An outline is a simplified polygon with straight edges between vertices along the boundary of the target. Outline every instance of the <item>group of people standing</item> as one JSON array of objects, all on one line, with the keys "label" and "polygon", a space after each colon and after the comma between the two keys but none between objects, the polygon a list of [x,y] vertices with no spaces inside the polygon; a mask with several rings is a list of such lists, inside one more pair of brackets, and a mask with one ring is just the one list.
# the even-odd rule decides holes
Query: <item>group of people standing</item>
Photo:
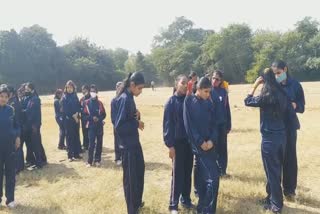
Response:
[{"label": "group of people standing", "polygon": [[[33,84],[31,83],[25,83],[17,90],[13,87],[4,84],[0,85],[0,155],[0,204],[3,194],[3,177],[6,177],[6,205],[13,209],[16,205],[14,200],[15,178],[16,175],[26,168],[31,171],[35,169],[40,169],[47,164],[47,160],[44,148],[42,144],[41,131],[41,102]],[[26,159],[24,156],[23,146],[26,145]]]},{"label": "group of people standing", "polygon": [[[98,88],[94,85],[83,85],[82,88],[83,97],[79,100],[76,86],[71,80],[66,83],[64,90],[58,89],[55,94],[54,106],[55,110],[55,118],[60,130],[59,133],[59,138],[58,149],[67,150],[68,160],[71,162],[82,159],[81,153],[88,151],[87,167],[96,166],[101,166],[101,158],[103,142],[104,126],[104,120],[106,117],[106,112],[103,104],[98,97]],[[80,133],[80,123],[82,129],[83,141],[81,146]]]},{"label": "group of people standing", "polygon": [[[217,70],[199,79],[194,71],[189,77],[180,74],[175,80],[174,92],[165,105],[163,121],[163,140],[169,151],[169,156],[172,160],[172,170],[171,193],[169,203],[169,209],[171,213],[178,213],[178,207],[179,203],[188,210],[195,207],[191,201],[192,169],[194,172],[193,181],[194,191],[199,200],[196,208],[198,213],[205,214],[216,213],[220,177],[228,177],[227,170],[228,160],[227,137],[231,129],[231,117],[228,93],[228,83],[223,80],[223,71]],[[289,74],[287,64],[280,60],[272,64],[271,68],[265,69],[263,73],[256,81],[252,89],[244,101],[245,106],[260,107],[260,127],[262,137],[261,152],[267,183],[266,187],[267,197],[262,201],[264,208],[275,213],[280,213],[283,206],[283,193],[289,201],[294,199],[297,182],[297,159],[296,152],[297,130],[301,127],[296,113],[303,113],[305,104],[303,89],[298,81],[294,80]],[[15,174],[24,168],[23,145],[25,141],[27,148],[26,163],[29,168],[34,169],[40,168],[46,164],[46,157],[41,141],[40,129],[41,125],[41,113],[40,100],[32,83],[28,83],[23,85],[17,94],[13,88],[6,85],[0,85],[0,184],[6,175],[6,204],[10,207],[14,207],[14,196]],[[140,95],[145,84],[145,79],[141,72],[130,73],[123,82],[118,82],[116,86],[116,96],[111,102],[111,119],[114,131],[115,147],[115,162],[123,167],[123,185],[128,214],[136,214],[144,205],[143,198],[145,163],[138,130],[144,130],[144,124],[141,119],[141,114],[136,106],[134,98]],[[67,81],[64,90],[58,89],[55,94],[54,104],[56,121],[60,128],[58,149],[67,150],[67,155],[70,162],[81,159],[81,152],[88,150],[87,167],[100,166],[103,141],[104,120],[107,115],[103,104],[97,96],[98,90],[95,85],[84,85],[82,89],[83,97],[78,100],[76,85],[71,81]],[[259,96],[254,96],[256,90],[260,84],[264,84]],[[79,134],[81,125],[83,136],[82,146]],[[2,197],[2,185],[0,195]]]},{"label": "group of people standing", "polygon": [[[229,177],[226,170],[228,161],[227,136],[231,129],[231,117],[228,93],[228,83],[223,80],[223,72],[217,70],[198,80],[196,73],[191,73],[189,79],[184,75],[179,75],[175,81],[174,93],[165,105],[163,123],[163,136],[165,144],[169,150],[169,156],[172,160],[172,176],[169,209],[171,213],[178,213],[178,207],[179,201],[184,208],[190,209],[194,207],[190,199],[192,170],[194,165],[194,187],[195,193],[198,198],[197,212],[203,214],[216,213],[216,208],[220,177]],[[301,84],[289,75],[287,63],[279,59],[269,68],[265,69],[261,76],[257,79],[252,90],[244,100],[245,106],[260,107],[260,123],[262,139],[261,150],[263,164],[267,180],[266,191],[268,196],[260,201],[265,209],[277,214],[283,210],[283,194],[288,201],[293,201],[296,193],[297,181],[297,154],[296,150],[297,130],[301,127],[296,113],[303,113],[305,104],[304,94]],[[254,96],[256,90],[260,84],[263,84],[260,95]]]},{"label": "group of people standing", "polygon": [[196,73],[191,73],[189,77],[180,74],[175,80],[174,94],[169,99],[165,106],[163,122],[163,136],[165,144],[169,149],[169,156],[172,160],[173,167],[172,172],[171,193],[169,205],[169,209],[171,213],[178,213],[178,204],[181,203],[184,208],[191,209],[195,207],[191,202],[192,170],[194,164],[194,189],[196,194],[199,199],[197,209],[197,213],[215,213],[217,201],[220,177],[227,177],[227,136],[231,129],[231,117],[227,84],[223,79],[223,72],[218,70],[198,80]]}]

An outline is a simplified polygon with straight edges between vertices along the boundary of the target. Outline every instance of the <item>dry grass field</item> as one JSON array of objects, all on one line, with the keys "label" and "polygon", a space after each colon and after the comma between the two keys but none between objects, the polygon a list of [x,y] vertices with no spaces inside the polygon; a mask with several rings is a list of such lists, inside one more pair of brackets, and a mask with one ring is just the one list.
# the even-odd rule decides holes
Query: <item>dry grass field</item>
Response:
[{"label": "dry grass field", "polygon": [[[102,168],[85,168],[85,161],[68,163],[66,152],[57,149],[58,129],[54,119],[53,96],[42,96],[42,113],[43,117],[42,136],[49,163],[44,169],[31,172],[25,171],[17,176],[16,195],[16,200],[19,204],[14,211],[1,206],[0,213],[45,214],[71,213],[82,214],[119,214],[126,213],[122,184],[122,170],[113,163],[114,158],[112,129],[110,119],[110,101],[115,92],[102,92],[99,97],[104,103],[108,113],[105,128]],[[233,129],[229,136],[229,164],[228,171],[232,178],[221,180],[217,213],[252,214],[266,213],[257,203],[258,199],[265,197],[265,177],[262,165],[260,150],[259,115],[258,109],[244,108],[243,100],[247,93],[248,85],[230,86],[230,93],[233,123]],[[141,213],[150,214],[158,214],[167,213],[171,175],[171,163],[162,140],[162,124],[163,106],[172,92],[172,88],[159,88],[155,93],[148,89],[144,89],[143,94],[135,100],[146,125],[145,129],[140,135],[144,153],[146,165],[144,198],[145,206]],[[305,113],[299,116],[302,125],[298,135],[298,150],[299,166],[298,193],[296,203],[285,202],[283,214],[311,214],[320,213],[320,140],[319,136],[320,130],[320,83],[304,83],[307,104]],[[192,193],[193,202],[197,201]],[[193,213],[182,210],[181,213]]]}]

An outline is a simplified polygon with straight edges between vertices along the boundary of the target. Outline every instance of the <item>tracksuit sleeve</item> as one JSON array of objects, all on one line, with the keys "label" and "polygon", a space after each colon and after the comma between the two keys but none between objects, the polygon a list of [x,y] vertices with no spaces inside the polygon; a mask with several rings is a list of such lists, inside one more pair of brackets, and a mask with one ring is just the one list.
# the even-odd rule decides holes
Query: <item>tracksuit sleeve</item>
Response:
[{"label": "tracksuit sleeve", "polygon": [[230,131],[232,127],[231,117],[231,113],[229,100],[229,96],[227,94],[226,99],[226,111],[227,115],[226,113],[227,119],[227,127],[226,127],[228,131]]},{"label": "tracksuit sleeve", "polygon": [[190,102],[189,104],[190,99],[187,97],[184,103],[184,107],[183,114],[184,124],[186,131],[187,134],[191,142],[197,149],[201,151],[201,145],[203,144],[204,140],[204,139],[200,134],[198,131],[197,124],[193,117],[192,116],[190,111],[191,109]]},{"label": "tracksuit sleeve", "polygon": [[123,136],[127,135],[129,136],[135,134],[139,126],[139,122],[133,117],[129,118],[129,108],[130,108],[128,100],[124,98],[120,99],[119,100],[119,107],[115,123],[115,127],[118,134]]},{"label": "tracksuit sleeve", "polygon": [[174,129],[174,117],[173,112],[171,98],[166,104],[164,109],[163,124],[163,138],[166,146],[169,148],[174,146],[174,138],[175,134]]},{"label": "tracksuit sleeve", "polygon": [[103,121],[106,117],[106,112],[104,106],[102,102],[99,102],[99,106],[100,112],[99,117],[99,121]]},{"label": "tracksuit sleeve", "polygon": [[113,125],[114,126],[115,126],[116,114],[116,101],[114,98],[111,102],[111,114],[110,112],[111,116],[111,121]]},{"label": "tracksuit sleeve", "polygon": [[13,121],[14,131],[14,136],[15,138],[20,137],[21,131],[21,123],[20,125],[19,120],[15,111],[13,111],[13,115],[14,119]]},{"label": "tracksuit sleeve", "polygon": [[33,98],[29,103],[27,111],[27,114],[29,114],[28,118],[30,118],[30,121],[29,121],[31,125],[39,127],[41,126],[41,106],[40,99],[38,98]]},{"label": "tracksuit sleeve", "polygon": [[298,83],[296,95],[296,100],[297,108],[294,110],[299,113],[304,113],[305,109],[305,98],[303,89],[300,83]]},{"label": "tracksuit sleeve", "polygon": [[246,106],[253,107],[261,107],[262,103],[261,101],[261,97],[259,96],[253,97],[255,96],[249,95],[245,98],[244,102]]}]

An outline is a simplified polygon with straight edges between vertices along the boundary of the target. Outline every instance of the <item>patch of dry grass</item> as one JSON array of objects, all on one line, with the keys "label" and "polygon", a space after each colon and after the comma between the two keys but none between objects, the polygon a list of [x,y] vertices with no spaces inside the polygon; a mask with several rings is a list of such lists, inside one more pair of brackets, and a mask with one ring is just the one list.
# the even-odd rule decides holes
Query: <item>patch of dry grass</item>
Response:
[{"label": "patch of dry grass", "polygon": [[[102,167],[86,169],[84,161],[69,163],[65,152],[57,150],[58,129],[54,119],[53,96],[42,97],[43,109],[43,124],[42,131],[43,141],[50,164],[41,171],[30,172],[26,171],[17,176],[16,199],[19,204],[16,210],[10,211],[3,207],[0,208],[0,213],[86,213],[126,213],[126,209],[122,186],[122,170],[114,165],[113,140],[110,117],[108,113],[105,127],[104,146]],[[260,152],[259,111],[254,109],[244,108],[243,99],[247,94],[248,85],[231,86],[230,98],[232,106],[233,130],[229,136],[229,172],[232,178],[221,181],[217,213],[252,214],[265,213],[257,203],[257,200],[265,196],[265,178],[262,166]],[[146,129],[140,134],[146,163],[145,186],[144,196],[145,206],[142,212],[146,214],[153,213],[157,214],[168,213],[167,209],[169,196],[171,173],[171,163],[168,157],[167,150],[162,141],[162,124],[163,106],[172,92],[171,88],[161,88],[154,92],[146,88],[142,95],[136,99],[138,107],[142,114],[142,119],[146,125]],[[320,83],[305,83],[304,88],[306,93],[307,107],[306,113],[300,116],[302,129],[298,134],[299,182],[297,203],[286,203],[283,213],[288,214],[304,213],[309,214],[320,213],[320,157],[319,152],[320,148],[318,132],[320,129],[320,125],[317,120],[320,116]],[[100,95],[109,114],[110,109],[109,103],[115,92],[104,92]]]}]

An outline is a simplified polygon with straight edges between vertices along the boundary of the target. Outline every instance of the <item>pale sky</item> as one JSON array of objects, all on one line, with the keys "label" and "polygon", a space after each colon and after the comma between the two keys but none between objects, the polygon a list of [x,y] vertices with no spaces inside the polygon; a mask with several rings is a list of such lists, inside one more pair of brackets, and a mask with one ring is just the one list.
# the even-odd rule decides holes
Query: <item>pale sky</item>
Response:
[{"label": "pale sky", "polygon": [[121,47],[129,50],[133,52],[141,51],[145,53],[150,51],[153,36],[159,33],[160,29],[168,26],[177,16],[184,16],[194,22],[196,27],[218,31],[220,28],[232,23],[247,23],[254,29],[260,28],[283,31],[293,28],[296,22],[306,16],[310,16],[315,18],[320,21],[320,0],[300,0],[296,1],[290,0],[157,0],[50,0],[0,0],[0,30],[8,30],[12,28],[20,32],[21,28],[37,24],[47,28],[48,32],[52,34],[58,45],[63,45],[77,36],[85,37],[97,44],[106,48],[114,48]]}]

